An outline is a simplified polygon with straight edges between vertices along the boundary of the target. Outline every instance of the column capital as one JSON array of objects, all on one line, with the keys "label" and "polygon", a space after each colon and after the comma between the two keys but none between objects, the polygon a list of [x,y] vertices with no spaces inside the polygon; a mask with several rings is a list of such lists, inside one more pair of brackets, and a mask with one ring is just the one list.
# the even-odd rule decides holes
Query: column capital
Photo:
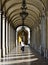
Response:
[{"label": "column capital", "polygon": [[44,7],[41,14],[41,17],[46,17],[46,11]]},{"label": "column capital", "polygon": [[45,12],[42,12],[41,17],[45,17]]}]

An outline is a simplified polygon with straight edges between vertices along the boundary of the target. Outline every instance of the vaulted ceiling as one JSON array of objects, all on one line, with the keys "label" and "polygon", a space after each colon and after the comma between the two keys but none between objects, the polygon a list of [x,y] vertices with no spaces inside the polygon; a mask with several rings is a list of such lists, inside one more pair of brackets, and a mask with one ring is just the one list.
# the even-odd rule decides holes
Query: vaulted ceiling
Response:
[{"label": "vaulted ceiling", "polygon": [[[45,8],[47,5],[47,0],[26,0],[26,2],[27,10],[26,10],[28,13],[28,15],[24,22],[24,26],[25,25],[31,28],[36,24],[37,26],[40,22],[39,19],[40,21],[40,16],[42,12],[43,8]],[[17,26],[22,25],[22,19],[20,15],[20,13],[22,10],[21,11],[22,4],[22,0],[2,0],[2,4],[3,10],[6,14],[6,16],[11,24],[15,27],[13,28],[19,27]]]}]

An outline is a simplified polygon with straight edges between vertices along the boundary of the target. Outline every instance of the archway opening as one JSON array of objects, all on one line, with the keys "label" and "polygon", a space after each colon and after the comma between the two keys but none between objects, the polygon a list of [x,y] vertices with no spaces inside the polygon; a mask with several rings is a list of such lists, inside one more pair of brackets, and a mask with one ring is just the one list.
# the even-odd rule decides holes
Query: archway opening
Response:
[{"label": "archway opening", "polygon": [[[26,26],[24,26],[25,30],[24,28],[24,34],[22,31],[22,26],[21,26],[17,28],[16,31],[16,46],[19,45],[20,45],[20,42],[22,41],[22,37],[25,45],[31,44],[30,43],[30,28],[29,28]],[[22,35],[23,34],[25,35]]]},{"label": "archway opening", "polygon": [[24,44],[27,45],[28,43],[28,31],[25,30],[24,32],[24,36],[22,36],[22,30],[19,30],[18,33],[18,40],[17,38],[19,44],[22,40],[23,37]]}]

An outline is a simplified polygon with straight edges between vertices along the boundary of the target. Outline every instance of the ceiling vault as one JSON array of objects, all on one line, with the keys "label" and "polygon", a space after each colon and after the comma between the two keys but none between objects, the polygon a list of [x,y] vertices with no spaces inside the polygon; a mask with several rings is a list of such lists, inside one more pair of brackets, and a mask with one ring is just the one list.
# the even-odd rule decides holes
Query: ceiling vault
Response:
[{"label": "ceiling vault", "polygon": [[[20,14],[22,11],[21,9],[22,5],[22,0],[2,0],[2,6],[4,13],[4,15],[5,13],[7,18],[8,18],[10,24],[15,28],[16,28],[21,25],[22,25],[22,20]],[[43,7],[45,9],[46,8],[46,4],[47,0],[26,0],[26,7],[27,7],[26,11],[28,14],[27,19],[26,17],[24,24],[25,22],[25,25],[31,28],[35,26],[35,25],[39,25],[40,14],[42,14]]]}]

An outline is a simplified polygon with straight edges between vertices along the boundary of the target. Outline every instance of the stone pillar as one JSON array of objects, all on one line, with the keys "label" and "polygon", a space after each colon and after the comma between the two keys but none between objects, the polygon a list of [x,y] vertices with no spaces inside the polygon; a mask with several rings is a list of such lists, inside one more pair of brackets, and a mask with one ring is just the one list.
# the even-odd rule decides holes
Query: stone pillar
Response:
[{"label": "stone pillar", "polygon": [[32,34],[33,34],[31,29],[30,32],[30,45],[32,48]]},{"label": "stone pillar", "polygon": [[34,28],[32,32],[32,46],[35,50],[36,48],[36,28]]},{"label": "stone pillar", "polygon": [[9,24],[9,54],[10,52],[10,22]]},{"label": "stone pillar", "polygon": [[3,57],[5,57],[5,17],[3,15],[3,24],[2,33],[2,37],[3,49]]},{"label": "stone pillar", "polygon": [[17,39],[18,31],[16,29],[16,48],[17,46],[17,42],[18,44]]},{"label": "stone pillar", "polygon": [[30,41],[30,34],[31,36],[33,35],[29,33],[31,32],[28,28],[28,44],[29,46],[31,42]]},{"label": "stone pillar", "polygon": [[9,34],[8,29],[8,21],[6,19],[6,53],[8,56],[8,32]]},{"label": "stone pillar", "polygon": [[38,36],[38,25],[36,28],[36,35],[35,36],[36,40],[35,45],[36,43],[35,47],[36,45],[36,51],[38,51],[38,39],[39,41]]},{"label": "stone pillar", "polygon": [[34,40],[35,44],[34,42],[35,46],[35,50],[37,51],[37,28],[36,26],[34,33],[35,32],[34,36]]},{"label": "stone pillar", "polygon": [[37,26],[36,37],[36,41],[37,51],[40,52],[40,43],[41,45],[40,40],[40,30],[39,26]]},{"label": "stone pillar", "polygon": [[45,58],[46,56],[46,18],[45,11],[42,12],[41,24],[41,53]]},{"label": "stone pillar", "polygon": [[1,10],[0,12],[0,59],[1,57]]},{"label": "stone pillar", "polygon": [[41,29],[39,24],[39,52],[41,55]]},{"label": "stone pillar", "polygon": [[2,0],[0,1],[0,5],[1,15],[1,58],[3,58],[3,29],[2,31],[3,27],[3,11],[2,4]]},{"label": "stone pillar", "polygon": [[16,31],[16,47],[17,45],[17,29]]},{"label": "stone pillar", "polygon": [[3,16],[2,7],[1,10],[1,58],[3,58],[3,38],[2,40],[3,36],[2,33],[3,35],[3,29],[2,31],[3,27]]},{"label": "stone pillar", "polygon": [[32,49],[34,46],[34,31],[33,29],[31,34],[32,34],[31,40],[32,44]]}]

